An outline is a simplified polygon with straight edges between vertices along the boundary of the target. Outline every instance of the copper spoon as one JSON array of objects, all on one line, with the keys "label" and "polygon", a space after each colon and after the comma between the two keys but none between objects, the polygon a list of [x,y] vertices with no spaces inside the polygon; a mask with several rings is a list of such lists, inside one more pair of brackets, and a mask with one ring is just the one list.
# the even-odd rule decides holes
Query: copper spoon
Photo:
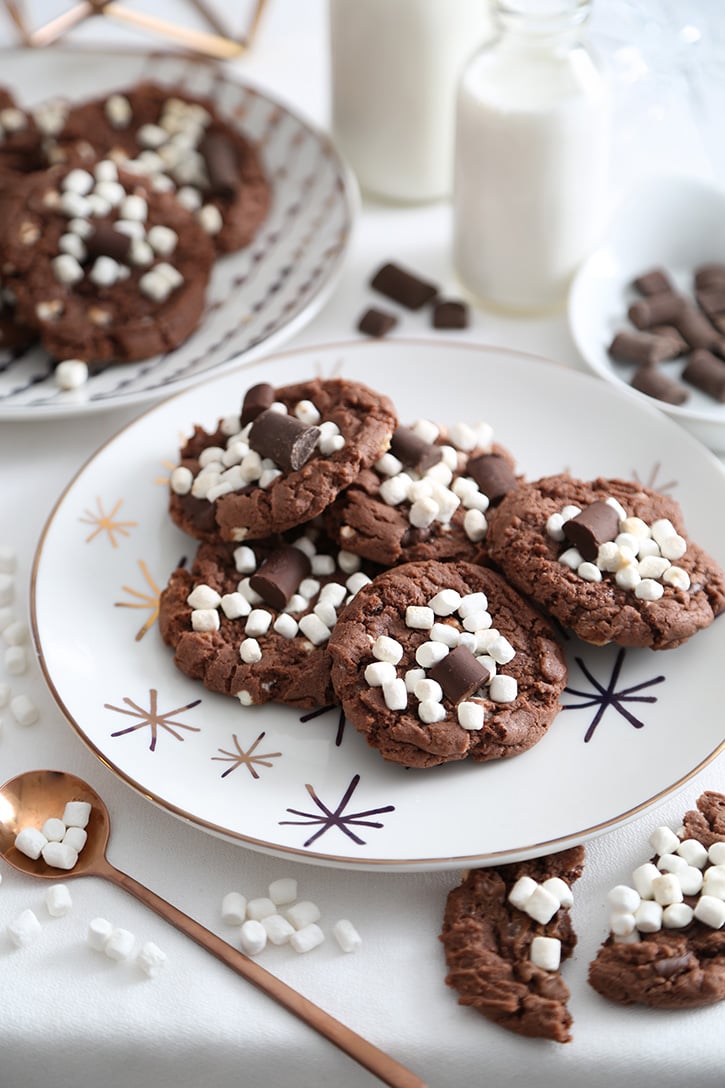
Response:
[{"label": "copper spoon", "polygon": [[[96,876],[117,884],[209,951],[224,963],[286,1008],[392,1088],[425,1088],[425,1083],[409,1070],[334,1018],[225,941],[133,878],[109,864],[105,853],[110,833],[110,818],[107,808],[97,793],[84,781],[68,773],[46,770],[37,770],[20,774],[0,787],[0,854],[11,866],[28,875],[56,881],[78,876]],[[86,801],[93,807],[87,829],[87,841],[73,869],[65,871],[49,866],[41,859],[34,861],[15,848],[16,833],[26,826],[41,827],[49,816],[61,817],[67,801]]]}]

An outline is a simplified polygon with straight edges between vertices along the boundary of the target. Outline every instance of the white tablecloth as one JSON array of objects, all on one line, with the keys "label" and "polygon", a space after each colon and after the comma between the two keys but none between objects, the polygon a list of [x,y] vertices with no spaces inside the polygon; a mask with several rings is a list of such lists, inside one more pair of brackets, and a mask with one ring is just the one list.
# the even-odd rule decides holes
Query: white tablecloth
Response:
[{"label": "white tablecloth", "polygon": [[[648,832],[660,823],[675,825],[704,789],[725,789],[725,756],[720,756],[675,795],[631,823],[588,844],[586,871],[577,889],[573,915],[580,943],[564,974],[573,994],[574,1041],[566,1047],[512,1036],[460,1006],[446,985],[442,948],[437,939],[447,892],[459,879],[455,872],[399,874],[347,871],[289,862],[221,842],[159,810],[119,782],[82,744],[62,718],[34,661],[25,676],[5,676],[15,693],[26,692],[41,710],[38,724],[23,728],[3,709],[0,736],[0,780],[39,765],[67,770],[87,779],[104,797],[112,814],[111,860],[222,936],[231,937],[220,918],[221,898],[231,888],[260,896],[277,876],[297,876],[301,894],[322,906],[324,924],[348,916],[364,938],[358,953],[344,956],[332,940],[305,957],[279,947],[264,952],[264,965],[405,1064],[434,1087],[531,1084],[575,1088],[633,1083],[643,1087],[722,1086],[725,1055],[722,1006],[691,1012],[666,1013],[608,1005],[586,985],[587,966],[606,932],[605,893],[643,859]],[[106,1088],[230,1088],[234,1085],[361,1087],[375,1082],[370,1075],[119,889],[95,879],[72,881],[73,911],[64,918],[50,918],[44,906],[45,886],[0,864],[0,1087],[5,1088],[71,1088],[100,1083]],[[64,485],[100,444],[140,411],[136,407],[66,421],[0,424],[1,507],[0,542],[18,554],[16,611],[26,614],[32,557],[46,517]],[[373,301],[366,282],[379,263],[392,257],[456,291],[449,266],[449,207],[388,208],[366,203],[339,283],[324,309],[292,343],[310,345],[350,338],[363,307]],[[327,116],[324,4],[272,0],[252,55],[232,66],[324,126]],[[621,155],[620,187],[640,168],[687,164],[693,173],[709,174],[720,169],[709,133],[677,93],[675,70],[672,81],[640,80],[631,90],[640,112],[622,138],[623,148],[637,146],[638,157]],[[514,321],[477,310],[462,340],[513,347],[581,366],[563,316]],[[169,956],[165,971],[148,981],[130,964],[114,964],[86,944],[86,926],[98,914],[132,931],[139,940],[154,940]],[[1,929],[27,907],[43,922],[40,937],[27,948],[15,948]],[[636,74],[636,57],[626,40],[636,5],[616,4],[604,40],[610,49],[620,32],[630,53],[618,58]],[[424,318],[410,314],[401,324],[400,335],[430,336]],[[678,102],[666,125],[657,110]],[[6,44],[12,40],[10,24],[0,22]],[[677,19],[664,4],[662,18]]]}]

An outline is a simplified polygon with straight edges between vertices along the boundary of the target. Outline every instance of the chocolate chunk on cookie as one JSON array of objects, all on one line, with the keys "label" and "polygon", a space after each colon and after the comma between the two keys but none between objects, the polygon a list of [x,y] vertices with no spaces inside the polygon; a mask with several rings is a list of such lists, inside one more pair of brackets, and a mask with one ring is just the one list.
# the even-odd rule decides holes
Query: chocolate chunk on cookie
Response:
[{"label": "chocolate chunk on cookie", "polygon": [[[398,420],[392,401],[359,382],[317,379],[270,390],[275,402],[259,397],[259,386],[249,391],[237,413],[220,421],[214,433],[198,427],[181,451],[180,464],[171,479],[170,513],[178,527],[199,539],[237,541],[259,539],[305,523],[323,512],[335,498],[386,451]],[[256,414],[251,418],[245,410],[252,392]]]},{"label": "chocolate chunk on cookie", "polygon": [[337,702],[330,680],[329,638],[339,614],[358,583],[370,580],[359,565],[352,571],[350,562],[340,566],[338,549],[310,526],[303,532],[238,546],[229,543],[201,544],[190,568],[175,569],[160,598],[159,628],[164,641],[175,650],[175,664],[184,674],[203,683],[209,690],[237,697],[244,706],[273,702],[311,709]]},{"label": "chocolate chunk on cookie", "polygon": [[570,994],[558,966],[571,956],[577,942],[570,915],[571,887],[582,873],[585,849],[580,846],[545,857],[497,867],[471,870],[448,896],[440,939],[444,946],[448,974],[445,982],[459,993],[459,1004],[470,1006],[496,1024],[518,1034],[566,1043],[571,1039],[572,1018],[567,1006]]},{"label": "chocolate chunk on cookie", "polygon": [[470,563],[429,561],[405,564],[379,574],[371,584],[362,587],[337,623],[330,642],[333,685],[349,721],[386,760],[413,767],[426,767],[466,758],[482,761],[516,756],[540,741],[559,709],[559,698],[566,681],[566,662],[549,623],[530,607],[497,573]]},{"label": "chocolate chunk on cookie", "polygon": [[[487,546],[490,558],[501,567],[509,581],[582,639],[599,646],[609,643],[658,649],[674,648],[711,623],[725,606],[725,575],[717,563],[687,537],[682,512],[675,500],[636,483],[602,477],[588,483],[563,474],[522,485],[505,497],[489,518]],[[567,534],[566,524],[599,503],[611,504],[617,515],[617,526],[606,540],[598,539],[589,559]]]},{"label": "chocolate chunk on cookie", "polygon": [[429,420],[419,420],[410,427],[397,427],[389,451],[373,467],[365,471],[340,496],[327,513],[327,531],[346,549],[386,566],[425,559],[482,561],[485,555],[486,513],[490,504],[498,502],[507,489],[517,485],[512,454],[494,442],[492,428],[485,422],[473,426],[461,423],[444,429]]},{"label": "chocolate chunk on cookie", "polygon": [[632,885],[618,885],[609,894],[611,933],[589,967],[589,983],[605,998],[624,1005],[639,1004],[657,1008],[682,1009],[713,1004],[725,999],[725,795],[707,791],[697,800],[697,809],[686,814],[679,834],[666,827],[656,828],[649,841],[656,854],[632,873]]},{"label": "chocolate chunk on cookie", "polygon": [[189,95],[181,88],[164,87],[150,80],[78,105],[69,110],[62,128],[53,141],[53,159],[89,167],[96,159],[108,157],[145,175],[153,188],[172,189],[210,236],[217,251],[226,253],[248,245],[268,213],[272,193],[257,147],[241,131],[238,125],[225,119],[210,100]]},{"label": "chocolate chunk on cookie", "polygon": [[80,358],[91,364],[140,360],[175,348],[188,337],[201,319],[214,252],[206,234],[171,193],[154,192],[134,176],[118,170],[110,160],[103,160],[90,171],[78,168],[58,167],[32,174],[10,194],[4,237],[3,284],[12,290],[18,319],[37,330],[44,347],[54,359]]}]

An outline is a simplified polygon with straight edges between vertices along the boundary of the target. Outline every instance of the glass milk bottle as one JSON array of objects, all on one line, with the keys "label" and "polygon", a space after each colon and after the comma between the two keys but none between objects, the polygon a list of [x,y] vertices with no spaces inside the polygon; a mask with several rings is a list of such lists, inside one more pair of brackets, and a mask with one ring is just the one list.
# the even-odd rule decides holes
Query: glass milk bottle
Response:
[{"label": "glass milk bottle", "polygon": [[355,173],[363,190],[372,195],[399,202],[424,202],[450,196],[452,181],[453,137],[457,80],[466,60],[490,32],[487,0],[329,0],[329,17],[333,138]]},{"label": "glass milk bottle", "polygon": [[593,56],[580,39],[581,27],[590,14],[591,0],[494,0],[493,16],[499,32],[466,66],[458,88],[453,203],[453,250],[455,269],[464,286],[481,302],[512,311],[541,312],[562,306],[572,274],[595,245],[607,211],[609,132],[609,97],[607,83]]}]

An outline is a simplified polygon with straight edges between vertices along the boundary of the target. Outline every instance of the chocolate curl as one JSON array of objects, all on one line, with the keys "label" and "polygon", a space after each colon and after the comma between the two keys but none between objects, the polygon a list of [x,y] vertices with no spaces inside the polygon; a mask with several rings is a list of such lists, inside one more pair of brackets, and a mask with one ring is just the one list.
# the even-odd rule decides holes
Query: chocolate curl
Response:
[{"label": "chocolate curl", "polygon": [[457,646],[438,662],[428,669],[428,676],[439,683],[446,697],[455,705],[466,699],[485,684],[491,676],[489,672],[466,646]]},{"label": "chocolate curl", "polygon": [[304,552],[293,546],[288,546],[272,553],[260,566],[250,579],[250,587],[261,596],[264,601],[279,612],[284,609],[304,578],[308,576],[311,570],[310,560]]},{"label": "chocolate curl", "polygon": [[250,422],[274,403],[276,395],[275,388],[268,383],[259,383],[248,390],[244,397],[240,420],[242,427]]},{"label": "chocolate curl", "polygon": [[664,292],[668,292],[672,293],[674,290],[672,283],[666,271],[661,268],[656,268],[639,276],[632,282],[635,289],[645,296],[650,296]]},{"label": "chocolate curl", "polygon": [[240,186],[239,167],[234,145],[223,133],[216,131],[210,131],[205,134],[199,146],[199,150],[205,162],[210,184],[210,192],[220,198],[230,200],[238,193]]},{"label": "chocolate curl", "polygon": [[611,358],[616,361],[651,365],[677,357],[681,353],[678,341],[673,337],[646,332],[635,332],[627,330],[622,330],[615,335],[609,347],[608,351]]},{"label": "chocolate curl", "polygon": [[411,467],[422,473],[440,461],[443,455],[442,449],[421,439],[411,428],[399,427],[392,434],[390,452],[406,466]]},{"label": "chocolate curl", "polygon": [[640,330],[648,329],[661,323],[678,325],[678,317],[686,302],[683,297],[673,292],[661,292],[634,303],[629,307],[628,315],[633,324]]},{"label": "chocolate curl", "polygon": [[564,523],[562,527],[566,537],[579,551],[584,559],[591,562],[596,561],[600,544],[615,539],[619,532],[619,518],[615,509],[604,500],[596,500],[582,510],[580,514]]},{"label": "chocolate curl", "polygon": [[689,392],[675,380],[653,366],[645,364],[639,367],[632,376],[630,383],[633,388],[653,398],[669,404],[680,405],[686,402],[689,398]]},{"label": "chocolate curl", "polygon": [[507,461],[497,454],[483,454],[476,457],[469,459],[466,471],[475,481],[480,491],[487,496],[491,505],[497,504],[506,494],[517,486],[516,478],[513,470]]},{"label": "chocolate curl", "polygon": [[107,221],[100,221],[94,225],[94,231],[85,242],[88,257],[92,259],[99,256],[108,256],[123,264],[128,264],[131,242],[130,236],[115,229],[114,225]]},{"label": "chocolate curl", "polygon": [[725,402],[725,363],[710,352],[704,349],[699,349],[691,353],[687,364],[682,373],[683,380],[694,386],[715,400],[721,403]]},{"label": "chocolate curl", "polygon": [[268,408],[255,418],[249,436],[249,446],[263,457],[271,458],[282,471],[295,471],[301,468],[311,456],[316,446],[320,433],[320,428],[304,424],[294,416]]}]

